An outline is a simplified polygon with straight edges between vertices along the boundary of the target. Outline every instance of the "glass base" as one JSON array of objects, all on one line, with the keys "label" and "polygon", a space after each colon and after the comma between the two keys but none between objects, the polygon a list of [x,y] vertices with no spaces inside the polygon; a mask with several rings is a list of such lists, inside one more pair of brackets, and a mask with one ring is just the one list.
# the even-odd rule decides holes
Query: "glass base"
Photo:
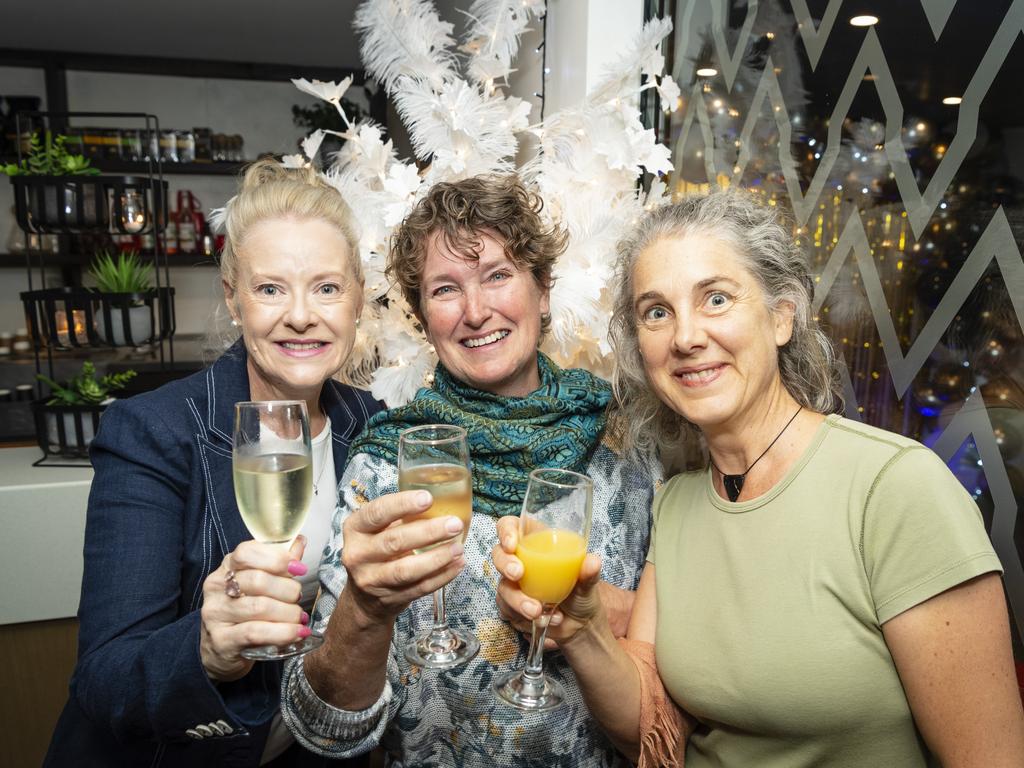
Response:
[{"label": "glass base", "polygon": [[481,646],[473,634],[448,629],[441,631],[434,631],[413,640],[405,648],[405,658],[411,663],[422,667],[442,670],[454,668],[467,662],[477,655]]},{"label": "glass base", "polygon": [[565,691],[559,682],[544,675],[534,678],[527,676],[524,671],[508,673],[494,680],[492,687],[499,700],[516,708],[529,711],[542,711],[554,709],[565,703]]},{"label": "glass base", "polygon": [[241,650],[240,655],[244,658],[259,661],[266,661],[281,660],[306,653],[320,646],[325,641],[321,635],[314,634],[295,642],[282,646],[271,645],[250,647]]}]

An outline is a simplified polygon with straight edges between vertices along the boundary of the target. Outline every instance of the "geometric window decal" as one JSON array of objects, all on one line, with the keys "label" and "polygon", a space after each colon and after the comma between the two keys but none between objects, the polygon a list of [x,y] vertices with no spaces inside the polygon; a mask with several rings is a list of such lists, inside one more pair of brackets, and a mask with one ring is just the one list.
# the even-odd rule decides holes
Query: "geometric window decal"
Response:
[{"label": "geometric window decal", "polygon": [[[995,549],[1002,560],[1018,659],[1024,660],[1024,406],[1024,105],[1019,95],[1024,64],[1024,0],[926,0],[845,2],[836,0],[677,0],[669,63],[682,91],[680,108],[661,127],[673,152],[673,192],[679,196],[737,184],[760,192],[768,202],[791,211],[797,236],[805,243],[816,280],[814,311],[840,352],[848,416],[921,440],[939,454],[983,508]],[[855,13],[876,15],[876,25],[855,28],[848,21]]]}]

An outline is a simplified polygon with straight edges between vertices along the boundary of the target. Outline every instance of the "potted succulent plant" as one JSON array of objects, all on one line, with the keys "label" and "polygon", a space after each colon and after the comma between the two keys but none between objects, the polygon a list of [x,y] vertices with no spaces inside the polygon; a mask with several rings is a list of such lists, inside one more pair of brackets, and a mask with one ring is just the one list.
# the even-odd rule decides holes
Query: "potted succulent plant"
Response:
[{"label": "potted succulent plant", "polygon": [[100,179],[82,179],[100,174],[83,155],[69,153],[65,146],[66,137],[45,132],[32,134],[27,156],[18,163],[0,164],[0,173],[10,176],[14,186],[16,217],[21,228],[26,231],[36,233],[76,232],[83,229],[107,226],[108,214],[104,184]]},{"label": "potted succulent plant", "polygon": [[51,390],[49,399],[37,402],[37,428],[41,425],[40,442],[45,452],[76,456],[84,455],[96,432],[101,412],[113,399],[109,393],[123,388],[137,373],[132,370],[102,376],[97,380],[94,363],[85,360],[79,373],[62,384],[42,374],[37,374],[37,378],[47,384]]},{"label": "potted succulent plant", "polygon": [[149,342],[153,337],[153,318],[150,292],[152,288],[153,266],[143,262],[136,251],[120,252],[115,256],[106,250],[96,253],[88,274],[95,280],[99,303],[96,320],[96,332],[107,343],[117,346],[128,344],[136,346]]},{"label": "potted succulent plant", "polygon": [[10,176],[33,175],[99,175],[100,170],[90,166],[90,161],[82,155],[69,153],[65,147],[66,137],[59,134],[55,136],[46,130],[41,140],[38,132],[31,136],[27,157],[20,164],[10,163],[0,166],[0,172]]}]

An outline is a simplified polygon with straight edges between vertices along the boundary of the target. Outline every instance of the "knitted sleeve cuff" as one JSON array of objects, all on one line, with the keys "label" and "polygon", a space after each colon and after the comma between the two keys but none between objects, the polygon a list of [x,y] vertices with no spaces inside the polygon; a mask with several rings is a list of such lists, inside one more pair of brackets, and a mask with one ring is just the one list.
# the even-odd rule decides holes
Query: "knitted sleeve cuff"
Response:
[{"label": "knitted sleeve cuff", "polygon": [[282,684],[282,719],[300,744],[311,751],[328,757],[343,758],[365,753],[377,746],[388,724],[387,710],[392,697],[391,682],[386,681],[380,696],[371,706],[358,712],[337,708],[320,699],[307,680],[301,657],[287,664]]}]

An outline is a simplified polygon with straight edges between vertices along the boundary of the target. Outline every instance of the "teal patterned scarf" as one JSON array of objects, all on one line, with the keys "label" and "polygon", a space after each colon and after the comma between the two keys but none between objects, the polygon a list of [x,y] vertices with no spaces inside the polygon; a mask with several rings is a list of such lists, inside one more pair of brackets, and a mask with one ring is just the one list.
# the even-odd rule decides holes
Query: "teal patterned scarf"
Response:
[{"label": "teal patterned scarf", "polygon": [[611,398],[610,384],[581,369],[561,369],[545,355],[537,353],[541,387],[524,397],[505,397],[474,389],[453,378],[441,364],[436,367],[433,387],[421,389],[408,405],[374,414],[349,449],[349,457],[365,452],[396,465],[399,435],[404,429],[425,424],[452,424],[466,428],[473,469],[474,511],[494,516],[519,514],[531,470],[542,467],[565,468],[585,473],[591,455],[599,441],[606,422],[606,408]]}]

